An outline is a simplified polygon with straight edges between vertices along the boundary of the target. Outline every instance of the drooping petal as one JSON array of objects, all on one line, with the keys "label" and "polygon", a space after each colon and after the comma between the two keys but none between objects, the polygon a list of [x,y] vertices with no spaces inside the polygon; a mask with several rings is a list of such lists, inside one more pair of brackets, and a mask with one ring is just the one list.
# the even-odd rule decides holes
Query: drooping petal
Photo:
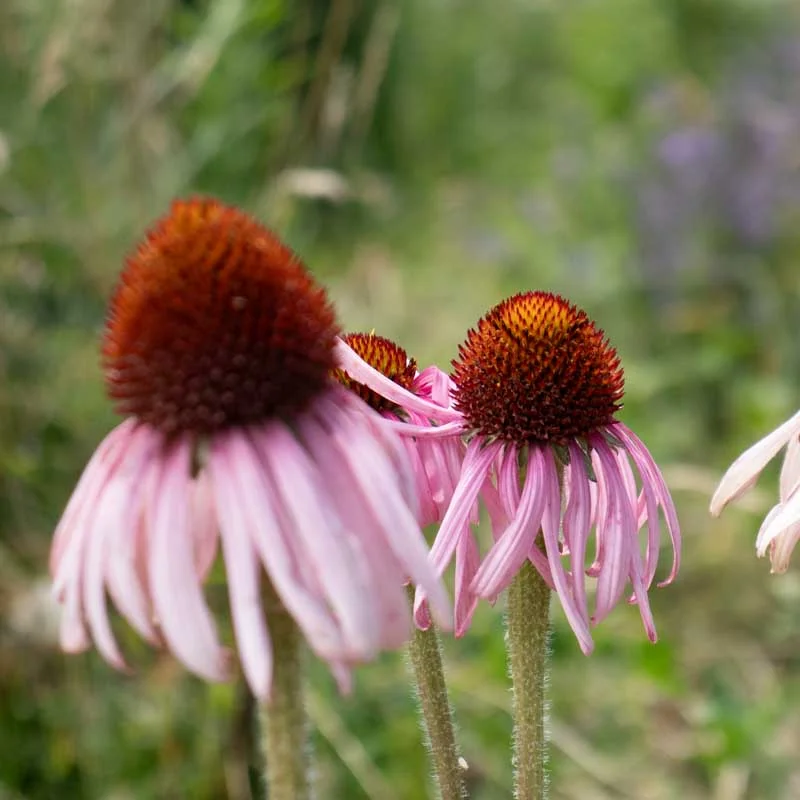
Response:
[{"label": "drooping petal", "polygon": [[[274,489],[267,480],[254,444],[247,436],[232,434],[226,437],[216,437],[212,443],[209,470],[214,491],[220,522],[231,525],[241,523],[250,536],[271,581],[286,608],[296,620],[313,650],[322,658],[342,661],[346,651],[339,622],[330,611],[321,592],[312,590],[307,577],[309,571],[294,552],[291,539],[291,527],[280,504],[274,496]],[[235,498],[229,492],[218,492],[217,487],[219,473],[225,473],[223,480],[238,492]]]},{"label": "drooping petal", "polygon": [[797,487],[800,480],[800,437],[796,434],[790,437],[781,470],[779,485],[779,496],[781,503],[785,502],[788,497]]},{"label": "drooping petal", "polygon": [[[216,507],[225,512],[220,514],[220,528],[222,548],[225,562],[232,617],[243,671],[255,696],[262,700],[269,698],[272,682],[272,645],[267,630],[260,589],[259,570],[260,564],[244,518],[241,490],[235,479],[235,474],[224,467],[231,457],[228,442],[222,441],[210,452],[208,468],[217,499]],[[242,435],[234,432],[232,436]]]},{"label": "drooping petal", "polygon": [[309,418],[304,421],[300,432],[315,461],[325,473],[329,482],[331,499],[345,525],[345,530],[356,540],[353,545],[362,551],[367,561],[369,573],[372,577],[372,596],[379,609],[380,626],[382,633],[381,646],[387,648],[398,648],[408,639],[411,623],[408,602],[404,587],[405,575],[401,564],[379,531],[381,523],[366,503],[353,501],[363,492],[347,462],[342,459],[335,445],[321,423],[313,418]]},{"label": "drooping petal", "polygon": [[569,494],[563,518],[563,532],[570,549],[570,559],[572,571],[572,583],[576,606],[580,609],[585,621],[589,620],[585,575],[585,556],[591,521],[591,500],[589,492],[589,480],[579,446],[572,441],[569,446],[570,457],[569,466],[566,472],[569,477]]},{"label": "drooping petal", "polygon": [[647,482],[655,491],[659,504],[663,511],[673,550],[673,560],[669,575],[657,584],[660,588],[673,582],[680,568],[681,550],[681,532],[676,510],[668,488],[661,472],[646,447],[636,435],[626,426],[621,423],[616,423],[609,427],[613,429],[614,434],[625,446],[642,478],[643,483]]},{"label": "drooping petal", "polygon": [[116,495],[111,502],[105,504],[103,528],[98,534],[105,537],[104,575],[107,589],[114,603],[126,619],[143,638],[154,645],[160,644],[160,638],[153,624],[153,612],[146,575],[147,531],[145,523],[146,477],[159,453],[163,440],[154,430],[141,424],[132,436],[133,443],[104,493]]},{"label": "drooping petal", "polygon": [[[544,510],[542,516],[541,525],[546,554],[557,593],[566,616],[584,654],[589,654],[594,648],[585,611],[576,600],[573,590],[573,581],[567,575],[563,565],[558,542],[560,516],[560,492],[559,481],[551,450],[542,451],[542,463],[539,475],[539,489],[544,497]],[[526,485],[531,477],[530,465]]]},{"label": "drooping petal", "polygon": [[386,543],[403,566],[407,576],[427,594],[434,618],[447,630],[451,624],[451,608],[447,594],[433,565],[433,557],[429,555],[426,544],[414,515],[396,490],[396,469],[387,459],[384,449],[376,444],[373,436],[359,422],[348,417],[343,412],[335,421],[331,421],[331,435],[338,448],[341,460],[350,471],[361,491],[361,501],[367,505],[380,523],[378,529],[384,535]]},{"label": "drooping petal", "polygon": [[262,437],[260,451],[261,458],[268,467],[272,481],[291,519],[294,535],[304,543],[307,567],[313,571],[323,587],[328,602],[341,622],[342,629],[354,655],[366,659],[372,657],[377,651],[380,639],[380,627],[372,606],[363,602],[363,597],[369,597],[369,577],[361,560],[357,558],[338,518],[331,507],[323,507],[319,499],[323,496],[321,481],[308,454],[302,447],[291,432],[278,422],[270,424],[268,444]]},{"label": "drooping petal", "polygon": [[459,539],[456,549],[454,631],[456,638],[464,635],[468,629],[478,603],[478,596],[471,590],[471,585],[480,563],[480,556],[477,543],[471,531],[467,530]]},{"label": "drooping petal", "polygon": [[773,573],[783,573],[788,569],[789,561],[792,553],[797,543],[800,539],[800,521],[797,521],[782,531],[770,544],[770,556],[771,568]]},{"label": "drooping petal", "polygon": [[711,514],[717,517],[727,503],[737,498],[752,486],[766,465],[787,443],[791,438],[800,432],[800,411],[765,437],[753,445],[736,459],[726,472],[711,500],[710,509]]},{"label": "drooping petal", "polygon": [[148,490],[152,493],[147,504],[149,515],[148,523],[151,547],[148,562],[153,602],[164,637],[175,654],[190,670],[211,681],[221,681],[227,678],[226,659],[218,641],[213,619],[204,599],[195,568],[195,556],[189,521],[190,442],[183,438],[175,442],[164,452],[161,462],[154,466],[148,479]]},{"label": "drooping petal", "polygon": [[541,447],[531,446],[529,452],[528,474],[521,493],[516,515],[509,525],[487,554],[473,581],[472,589],[478,596],[487,598],[492,597],[508,585],[527,558],[531,548],[537,537],[546,503],[546,492],[540,491],[546,478],[544,456]]},{"label": "drooping petal", "polygon": [[468,523],[471,509],[476,501],[493,462],[500,448],[498,444],[483,445],[477,438],[470,442],[465,453],[460,481],[454,492],[448,509],[441,524],[430,553],[431,560],[441,576],[454,554],[458,540]]},{"label": "drooping petal", "polygon": [[88,462],[71,496],[54,533],[50,554],[50,567],[51,575],[55,575],[62,557],[71,539],[71,533],[75,527],[75,519],[87,505],[92,505],[92,497],[97,497],[97,485],[103,483],[125,452],[125,444],[136,426],[135,420],[126,420],[111,431],[100,444]]},{"label": "drooping petal", "polygon": [[596,458],[595,469],[599,493],[606,498],[607,511],[597,522],[597,535],[604,543],[603,561],[598,576],[594,621],[599,622],[609,613],[621,597],[628,575],[632,547],[636,544],[636,533],[633,512],[628,501],[628,494],[618,470],[618,465],[607,443],[599,436],[593,436],[591,441]]}]

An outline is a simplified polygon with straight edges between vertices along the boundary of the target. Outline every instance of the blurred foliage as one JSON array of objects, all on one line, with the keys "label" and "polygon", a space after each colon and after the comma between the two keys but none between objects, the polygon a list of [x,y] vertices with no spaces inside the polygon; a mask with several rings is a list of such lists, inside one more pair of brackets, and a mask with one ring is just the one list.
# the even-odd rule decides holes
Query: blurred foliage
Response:
[{"label": "blurred foliage", "polygon": [[[551,710],[553,798],[755,799],[800,797],[800,629],[795,621],[800,585],[796,572],[774,579],[751,552],[758,515],[768,507],[774,481],[718,523],[706,518],[707,499],[725,461],[795,410],[800,355],[793,336],[798,313],[798,199],[800,19],[789,0],[538,0],[457,4],[451,0],[138,0],[6,0],[0,9],[0,799],[250,798],[260,791],[248,700],[236,686],[206,687],[123,632],[137,668],[134,676],[117,675],[93,654],[67,658],[58,653],[45,577],[50,532],[87,457],[115,419],[104,397],[96,350],[105,301],[127,249],[175,195],[207,191],[244,206],[280,230],[331,288],[346,326],[395,336],[423,362],[447,364],[467,328],[493,303],[516,290],[544,288],[565,293],[599,321],[620,351],[628,379],[624,418],[650,445],[674,490],[687,539],[679,583],[653,596],[661,643],[647,645],[634,609],[619,609],[597,631],[597,652],[587,660],[556,613]],[[400,654],[360,671],[354,697],[338,698],[322,668],[314,666],[310,698],[322,798],[423,798],[429,774]],[[499,609],[485,607],[467,638],[446,643],[455,705],[476,800],[508,797],[509,704]],[[221,586],[211,597],[224,610]]]}]

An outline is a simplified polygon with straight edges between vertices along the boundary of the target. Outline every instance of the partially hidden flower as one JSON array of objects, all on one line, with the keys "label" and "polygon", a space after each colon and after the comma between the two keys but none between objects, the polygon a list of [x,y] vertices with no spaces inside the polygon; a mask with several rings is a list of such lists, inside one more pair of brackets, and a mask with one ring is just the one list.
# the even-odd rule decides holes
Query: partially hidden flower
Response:
[{"label": "partially hidden flower", "polygon": [[[459,438],[454,436],[443,438],[416,438],[402,437],[411,462],[417,488],[419,524],[423,526],[439,523],[447,510],[460,474],[463,446]],[[408,356],[407,352],[393,341],[373,333],[347,333],[341,340],[364,361],[392,381],[418,397],[436,404],[445,409],[451,405],[451,382],[448,376],[435,366],[429,366],[419,373],[416,360]],[[424,427],[432,425],[429,416],[418,411],[406,410],[348,375],[344,370],[338,369],[335,374],[341,383],[359,396],[385,419],[401,423]]]},{"label": "partially hidden flower", "polygon": [[128,259],[111,303],[102,346],[107,390],[126,420],[108,435],[89,462],[57,528],[51,552],[54,591],[64,606],[60,638],[66,651],[81,651],[93,641],[104,658],[120,670],[127,667],[110,625],[105,593],[140,635],[154,645],[166,644],[189,669],[210,681],[227,678],[229,662],[201,588],[221,548],[239,660],[255,695],[267,697],[271,688],[272,645],[264,611],[262,584],[267,581],[314,651],[329,663],[342,688],[347,689],[350,666],[401,645],[410,633],[410,620],[403,584],[409,576],[431,594],[434,611],[445,625],[450,613],[446,593],[429,562],[427,548],[415,516],[415,485],[404,447],[373,410],[333,380],[339,330],[331,304],[296,256],[269,231],[249,216],[209,198],[175,202]]},{"label": "partially hidden flower", "polygon": [[[492,309],[467,336],[453,365],[453,398],[460,421],[442,414],[431,435],[452,435],[457,427],[468,441],[459,481],[432,548],[431,558],[441,572],[455,556],[457,570],[465,575],[455,602],[469,613],[456,620],[456,633],[465,632],[479,597],[493,601],[509,584],[528,559],[556,592],[582,650],[588,654],[594,648],[589,626],[605,618],[631,585],[648,637],[655,642],[656,634],[648,597],[660,553],[661,515],[665,519],[673,549],[672,569],[660,586],[673,581],[679,568],[680,532],[674,504],[658,467],[640,439],[615,417],[623,395],[623,373],[616,353],[585,313],[558,296],[540,291],[513,296]],[[471,524],[477,500],[482,499],[489,514],[494,542],[481,561]],[[395,389],[377,381],[368,384],[401,404],[403,400]],[[588,610],[587,576],[596,582],[593,613]],[[355,363],[351,367],[366,383],[373,377]],[[418,591],[417,606],[425,599],[424,586]]]},{"label": "partially hidden flower", "polygon": [[779,479],[779,501],[767,514],[756,537],[756,550],[759,558],[769,552],[772,572],[781,573],[787,570],[792,552],[800,537],[800,451],[800,411],[772,432],[749,448],[737,458],[725,473],[711,500],[710,513],[717,517],[727,504],[741,496],[754,485],[763,469],[786,446],[786,450]]}]

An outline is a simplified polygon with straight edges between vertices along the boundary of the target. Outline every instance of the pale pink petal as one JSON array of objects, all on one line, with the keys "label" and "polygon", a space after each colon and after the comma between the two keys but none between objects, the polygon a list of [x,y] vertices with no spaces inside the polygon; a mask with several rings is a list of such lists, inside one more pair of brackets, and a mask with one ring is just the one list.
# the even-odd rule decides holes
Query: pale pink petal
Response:
[{"label": "pale pink petal", "polygon": [[439,625],[447,629],[451,626],[451,609],[449,599],[429,556],[426,543],[414,515],[396,490],[396,469],[388,460],[384,451],[359,421],[340,415],[332,430],[332,436],[338,448],[342,462],[351,472],[362,493],[355,501],[363,503],[369,508],[379,522],[378,530],[382,532],[389,547],[403,566],[407,576],[426,593],[434,617]]},{"label": "pale pink petal", "polygon": [[161,464],[152,470],[148,488],[152,495],[148,503],[150,540],[149,569],[153,602],[164,637],[175,654],[190,670],[211,681],[219,681],[227,678],[226,658],[218,642],[213,618],[205,602],[196,572],[194,546],[189,525],[190,441],[183,439],[173,443],[163,454]]},{"label": "pale pink petal", "polygon": [[203,581],[207,578],[216,560],[219,540],[219,532],[218,519],[213,500],[213,489],[207,470],[201,470],[197,477],[190,483],[190,526],[193,536],[195,548],[195,565],[199,579]]},{"label": "pale pink petal", "polygon": [[133,443],[106,490],[106,494],[116,494],[114,501],[106,506],[105,530],[101,533],[106,537],[104,568],[106,587],[116,607],[144,639],[154,645],[161,643],[152,621],[153,614],[146,574],[146,556],[148,547],[144,508],[146,476],[154,460],[158,458],[163,438],[148,426],[140,425],[132,436]]},{"label": "pale pink petal", "polygon": [[104,484],[111,471],[125,452],[124,446],[136,425],[135,420],[126,420],[109,433],[95,451],[83,472],[55,530],[50,553],[50,572],[54,575],[69,543],[76,518],[87,505],[91,506],[97,495],[97,486]]},{"label": "pale pink petal", "polygon": [[379,608],[382,634],[381,646],[388,649],[398,648],[409,639],[411,627],[408,599],[403,585],[405,578],[403,567],[379,531],[381,524],[366,503],[353,501],[362,491],[349,466],[340,456],[330,437],[318,420],[308,417],[301,423],[300,432],[315,461],[327,476],[331,499],[345,525],[346,535],[353,537],[355,544],[367,560],[367,570],[372,579],[371,588],[372,597]]},{"label": "pale pink petal", "polygon": [[800,519],[800,489],[789,496],[785,503],[779,504],[773,509],[764,521],[756,539],[756,547],[758,555],[763,555],[768,545]]},{"label": "pale pink petal", "polygon": [[269,637],[261,598],[259,574],[260,563],[248,534],[248,528],[243,515],[239,488],[232,473],[223,469],[214,469],[216,465],[208,467],[214,470],[213,489],[219,498],[218,507],[225,510],[225,515],[220,517],[220,535],[225,564],[231,611],[242,668],[253,694],[262,700],[269,698],[272,682],[272,645]]},{"label": "pale pink petal", "polygon": [[[296,620],[312,649],[322,658],[342,660],[346,654],[339,622],[328,608],[322,595],[311,590],[303,574],[309,572],[293,552],[292,529],[275,497],[272,485],[267,481],[257,453],[249,438],[244,433],[232,432],[214,438],[211,444],[209,459],[207,467],[215,495],[219,519],[222,524],[242,524],[249,534],[271,581],[286,608]],[[220,480],[238,490],[238,497],[231,497],[229,492],[218,492],[217,485]]]},{"label": "pale pink petal", "polygon": [[122,656],[112,632],[105,601],[104,570],[106,555],[107,533],[120,523],[129,487],[117,476],[117,482],[105,488],[92,515],[84,560],[83,599],[89,629],[100,653],[111,665],[120,670],[126,670],[127,666]]},{"label": "pale pink petal", "polygon": [[365,659],[374,656],[379,645],[381,632],[374,608],[363,599],[370,596],[369,590],[370,580],[362,562],[354,556],[351,542],[344,533],[341,522],[331,506],[323,507],[319,499],[324,496],[321,481],[309,456],[289,430],[275,421],[270,425],[269,432],[257,440],[261,457],[269,470],[271,478],[294,526],[294,535],[304,542],[308,568],[314,571],[325,591],[327,600],[340,622],[345,637],[354,653]]},{"label": "pale pink petal", "polygon": [[791,525],[772,541],[770,551],[771,571],[774,573],[782,573],[787,570],[792,552],[800,538],[800,520]]},{"label": "pale pink petal", "polygon": [[79,572],[74,577],[73,582],[69,583],[64,594],[63,607],[59,631],[59,644],[64,651],[70,653],[78,653],[87,650],[91,645],[91,641],[83,619],[80,583],[81,576]]},{"label": "pale pink petal", "polygon": [[788,441],[800,431],[800,411],[791,418],[740,455],[727,470],[711,500],[710,509],[712,515],[717,516],[727,503],[735,499],[745,492],[755,481],[768,462],[786,445]]},{"label": "pale pink petal", "polygon": [[785,502],[788,497],[797,487],[800,480],[800,437],[796,434],[790,437],[781,470],[779,486],[779,496],[781,503]]}]

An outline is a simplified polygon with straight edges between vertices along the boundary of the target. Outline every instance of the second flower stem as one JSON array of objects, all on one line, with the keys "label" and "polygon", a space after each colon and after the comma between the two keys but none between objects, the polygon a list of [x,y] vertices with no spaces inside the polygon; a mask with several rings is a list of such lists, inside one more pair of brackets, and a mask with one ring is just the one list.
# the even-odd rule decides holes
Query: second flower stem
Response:
[{"label": "second flower stem", "polygon": [[545,688],[548,648],[550,589],[533,565],[527,560],[509,586],[507,605],[507,645],[510,671],[513,687],[514,753],[514,797],[518,800],[543,800],[546,796],[546,749],[544,731],[544,720],[546,707]]},{"label": "second flower stem", "polygon": [[307,725],[302,686],[302,639],[293,619],[283,606],[270,585],[265,592],[266,613],[273,645],[274,661],[271,700],[261,707],[262,750],[265,760],[267,789],[269,800],[305,800],[309,798]]},{"label": "second flower stem", "polygon": [[[413,670],[423,723],[426,730],[428,747],[441,800],[462,800],[467,797],[464,775],[455,738],[453,719],[446,686],[439,635],[432,624],[428,630],[415,629],[408,647],[409,658]],[[414,592],[413,587],[409,587],[409,595],[413,603]]]}]

